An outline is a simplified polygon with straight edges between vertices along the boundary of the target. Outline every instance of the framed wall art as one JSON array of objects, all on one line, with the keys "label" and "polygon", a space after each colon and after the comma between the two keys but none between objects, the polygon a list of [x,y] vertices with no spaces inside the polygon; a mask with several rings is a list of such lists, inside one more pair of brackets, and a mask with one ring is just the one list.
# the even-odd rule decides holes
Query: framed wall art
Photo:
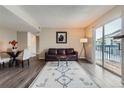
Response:
[{"label": "framed wall art", "polygon": [[67,32],[56,32],[56,43],[67,43]]}]

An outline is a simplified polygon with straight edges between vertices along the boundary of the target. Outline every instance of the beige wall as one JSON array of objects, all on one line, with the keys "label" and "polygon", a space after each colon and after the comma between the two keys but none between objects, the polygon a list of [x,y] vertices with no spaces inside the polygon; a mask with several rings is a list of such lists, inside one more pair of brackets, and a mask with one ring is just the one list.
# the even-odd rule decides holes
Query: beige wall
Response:
[{"label": "beige wall", "polygon": [[87,44],[87,46],[88,46],[86,50],[88,55],[87,54],[87,59],[93,63],[95,63],[94,59],[95,61],[95,46],[94,48],[95,44],[94,46],[95,38],[95,30],[96,28],[102,26],[100,25],[104,25],[104,24],[109,22],[117,18],[121,17],[121,6],[117,6],[115,7],[111,10],[105,14],[96,21],[86,28],[85,29],[86,33],[86,37],[88,37],[89,41]]},{"label": "beige wall", "polygon": [[85,28],[85,33],[86,37],[88,40],[88,42],[86,44],[86,55],[87,53],[86,59],[91,62],[93,63],[93,61],[92,61],[95,56],[93,53],[94,53],[93,49],[94,49],[93,45],[94,47],[93,41],[94,41],[93,37],[93,33],[92,28],[87,28],[86,30]]},{"label": "beige wall", "polygon": [[17,32],[18,48],[21,50],[22,50],[26,48],[28,48],[31,53],[31,56],[35,56],[36,54],[36,36],[33,34],[29,32]]},{"label": "beige wall", "polygon": [[27,39],[28,35],[27,37],[27,32],[17,32],[18,47],[21,51],[22,50],[28,47],[27,43],[29,43],[27,41],[28,37]]},{"label": "beige wall", "polygon": [[92,26],[94,29],[101,26],[102,25],[103,25],[109,22],[113,21],[113,20],[118,18],[121,17],[121,6],[116,6],[109,11],[99,18],[89,26],[88,27]]},{"label": "beige wall", "polygon": [[11,45],[9,45],[9,41],[13,40],[17,40],[17,32],[15,31],[11,31],[7,29],[4,29],[0,28],[0,51],[6,51],[8,49],[6,48],[11,48]]},{"label": "beige wall", "polygon": [[[60,29],[54,28],[56,29],[52,28],[46,28],[42,29],[42,30],[40,34],[40,49],[41,55],[40,53],[40,58],[44,58],[44,54],[47,49],[50,48],[73,48],[77,51],[79,52],[77,53],[80,53],[82,46],[82,44],[80,42],[80,37],[81,39],[84,35],[84,30],[82,29]],[[67,44],[56,44],[56,31],[61,31],[59,32],[64,31],[68,32],[67,33]],[[81,56],[82,58],[83,56],[83,52]]]},{"label": "beige wall", "polygon": [[[122,40],[122,82],[124,85],[124,37]],[[124,6],[121,7],[122,11],[122,35],[124,35]]]},{"label": "beige wall", "polygon": [[40,42],[39,38],[40,40],[39,36],[36,36],[36,54],[39,54],[39,50],[40,44],[39,46]]}]

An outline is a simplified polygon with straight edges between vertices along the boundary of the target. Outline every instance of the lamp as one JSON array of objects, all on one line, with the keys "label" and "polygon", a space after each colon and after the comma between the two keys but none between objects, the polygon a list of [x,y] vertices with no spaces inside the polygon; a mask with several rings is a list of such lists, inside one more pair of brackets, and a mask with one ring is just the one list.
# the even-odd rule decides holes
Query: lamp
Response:
[{"label": "lamp", "polygon": [[86,38],[81,38],[80,41],[80,43],[87,43],[88,41],[88,39]]},{"label": "lamp", "polygon": [[80,40],[80,44],[81,42],[83,44],[80,54],[80,57],[84,48],[84,55],[86,58],[86,54],[85,43],[89,42],[88,41],[88,39],[86,38],[81,38]]}]

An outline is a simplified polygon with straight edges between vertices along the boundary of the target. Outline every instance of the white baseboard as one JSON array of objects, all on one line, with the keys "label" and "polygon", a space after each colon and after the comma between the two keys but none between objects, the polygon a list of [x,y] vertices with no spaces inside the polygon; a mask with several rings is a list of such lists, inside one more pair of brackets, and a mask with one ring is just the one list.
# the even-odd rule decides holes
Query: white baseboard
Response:
[{"label": "white baseboard", "polygon": [[79,59],[84,59],[91,63],[93,63],[92,60],[84,57],[79,57]]},{"label": "white baseboard", "polygon": [[79,57],[79,59],[87,59],[84,57]]},{"label": "white baseboard", "polygon": [[46,59],[42,57],[38,57],[38,59],[44,60]]}]

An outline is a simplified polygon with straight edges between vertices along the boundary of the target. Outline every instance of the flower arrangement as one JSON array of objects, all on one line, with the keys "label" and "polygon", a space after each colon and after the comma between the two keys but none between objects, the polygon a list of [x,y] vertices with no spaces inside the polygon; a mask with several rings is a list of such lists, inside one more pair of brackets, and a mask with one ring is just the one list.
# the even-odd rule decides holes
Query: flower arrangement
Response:
[{"label": "flower arrangement", "polygon": [[18,47],[15,47],[18,42],[15,40],[11,40],[13,41],[9,41],[9,45],[10,43],[12,45],[12,49],[16,49]]}]

